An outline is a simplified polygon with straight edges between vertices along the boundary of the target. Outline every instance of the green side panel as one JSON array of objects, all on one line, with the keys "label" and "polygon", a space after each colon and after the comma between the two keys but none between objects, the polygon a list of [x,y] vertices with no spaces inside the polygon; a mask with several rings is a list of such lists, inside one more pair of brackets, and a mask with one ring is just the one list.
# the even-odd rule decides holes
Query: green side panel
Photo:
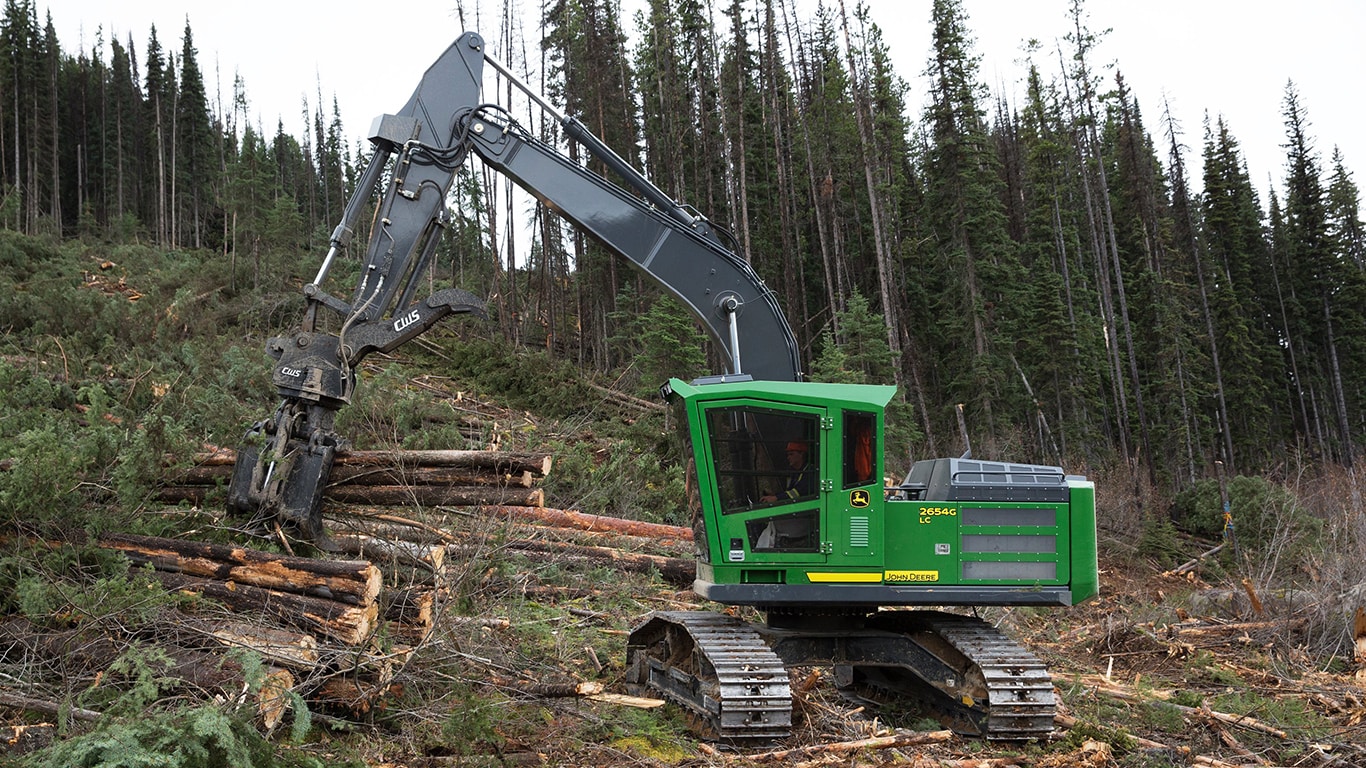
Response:
[{"label": "green side panel", "polygon": [[888,501],[886,506],[887,544],[886,579],[910,582],[969,586],[988,585],[1067,585],[1071,575],[1067,504],[966,501]]},{"label": "green side panel", "polygon": [[906,583],[952,585],[959,584],[958,533],[957,503],[937,501],[903,501],[889,500],[884,504],[886,539],[885,571],[888,583]]},{"label": "green side panel", "polygon": [[1099,592],[1097,535],[1096,530],[1095,490],[1093,482],[1081,480],[1069,480],[1071,501],[1070,508],[1070,528],[1073,578],[1071,587],[1074,605],[1096,596]]}]

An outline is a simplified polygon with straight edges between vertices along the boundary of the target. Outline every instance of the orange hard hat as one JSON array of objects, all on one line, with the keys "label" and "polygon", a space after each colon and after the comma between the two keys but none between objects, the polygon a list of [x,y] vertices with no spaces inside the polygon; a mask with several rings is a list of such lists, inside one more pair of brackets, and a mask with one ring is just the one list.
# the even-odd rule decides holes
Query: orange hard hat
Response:
[{"label": "orange hard hat", "polygon": [[796,451],[804,453],[808,451],[808,447],[805,442],[793,441],[787,444],[786,451],[791,452]]}]

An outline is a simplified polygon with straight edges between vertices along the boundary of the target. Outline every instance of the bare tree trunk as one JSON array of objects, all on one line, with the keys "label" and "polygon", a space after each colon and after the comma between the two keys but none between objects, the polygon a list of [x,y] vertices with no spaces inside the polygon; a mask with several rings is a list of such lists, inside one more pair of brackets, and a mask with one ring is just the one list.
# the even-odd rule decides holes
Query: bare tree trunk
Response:
[{"label": "bare tree trunk", "polygon": [[[835,259],[831,242],[830,224],[826,219],[827,205],[833,207],[834,194],[832,174],[827,170],[824,179],[819,177],[814,163],[810,129],[804,111],[798,110],[798,126],[801,132],[811,193],[812,211],[815,219],[827,296],[827,306],[833,309],[838,306],[836,288],[837,283],[833,263]],[[788,3],[782,2],[785,29],[789,50],[789,57],[798,63],[799,73],[802,79],[806,77],[807,59],[798,39],[794,44],[791,20],[788,14]],[[830,322],[832,329],[838,330],[832,313]]]},{"label": "bare tree trunk", "polygon": [[62,219],[60,188],[60,159],[62,155],[59,128],[58,112],[59,108],[58,73],[58,58],[53,56],[53,67],[50,73],[49,83],[51,98],[50,132],[51,138],[51,145],[49,149],[50,171],[50,185],[49,212],[60,236]]},{"label": "bare tree trunk", "polygon": [[1326,294],[1322,297],[1322,309],[1327,335],[1326,341],[1331,369],[1331,378],[1338,431],[1342,442],[1340,461],[1345,468],[1351,469],[1353,465],[1353,442],[1350,427],[1341,370],[1328,298]]},{"label": "bare tree trunk", "polygon": [[157,224],[158,242],[162,245],[169,244],[166,178],[166,158],[165,135],[160,94],[154,94],[154,98],[156,146],[157,156]]},{"label": "bare tree trunk", "polygon": [[[840,11],[846,49],[846,55],[860,140],[860,151],[864,172],[874,236],[875,256],[877,262],[880,296],[886,327],[888,346],[895,360],[900,361],[901,351],[897,305],[893,300],[890,250],[884,230],[884,216],[873,167],[874,138],[870,124],[871,116],[866,113],[866,89],[861,83],[853,52],[844,0],[840,0]],[[898,364],[893,366],[894,382],[899,386],[902,382],[902,367]]]}]

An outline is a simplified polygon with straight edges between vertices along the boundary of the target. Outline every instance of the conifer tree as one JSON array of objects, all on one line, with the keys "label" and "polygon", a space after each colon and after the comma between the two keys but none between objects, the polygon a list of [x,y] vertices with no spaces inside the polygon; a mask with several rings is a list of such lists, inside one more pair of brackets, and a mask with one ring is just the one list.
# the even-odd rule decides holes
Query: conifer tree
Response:
[{"label": "conifer tree", "polygon": [[180,63],[179,91],[175,103],[175,168],[177,193],[180,198],[177,204],[183,213],[178,217],[184,234],[178,239],[195,248],[204,247],[208,219],[217,182],[216,143],[208,109],[207,96],[194,45],[188,17],[184,29]]},{"label": "conifer tree", "polygon": [[1278,316],[1275,271],[1263,232],[1264,217],[1236,141],[1222,117],[1207,127],[1203,152],[1203,193],[1200,201],[1201,211],[1200,246],[1210,262],[1204,266],[1213,334],[1212,344],[1217,345],[1222,373],[1220,380],[1227,403],[1228,427],[1226,462],[1229,468],[1263,465],[1277,455],[1276,446],[1293,439],[1288,415],[1293,412],[1278,383],[1284,378],[1276,329],[1267,320]]},{"label": "conifer tree", "polygon": [[1018,191],[1010,196],[1020,204],[1020,256],[1023,268],[1031,275],[1032,289],[1024,297],[1020,308],[1021,326],[1013,351],[1019,374],[1033,391],[1040,456],[1050,451],[1066,457],[1072,447],[1091,444],[1104,434],[1105,404],[1099,385],[1105,370],[1100,320],[1095,314],[1094,284],[1083,264],[1080,233],[1085,227],[1085,210],[1077,210],[1081,196],[1075,152],[1071,151],[1071,127],[1063,117],[1060,89],[1045,82],[1037,66],[1030,66],[1027,75],[1027,100],[1023,113],[1014,119],[1019,170]]},{"label": "conifer tree", "polygon": [[[929,140],[923,172],[926,216],[938,244],[932,260],[915,278],[935,287],[923,318],[907,320],[911,327],[927,329],[932,335],[929,347],[948,379],[942,382],[940,402],[970,404],[976,428],[985,432],[987,449],[993,451],[1010,435],[1005,423],[998,423],[997,405],[1008,405],[1015,376],[1005,353],[1011,346],[1009,316],[1019,304],[1015,293],[1028,289],[1020,271],[1015,244],[1009,239],[1002,202],[1003,190],[999,167],[981,105],[984,90],[977,78],[978,56],[973,52],[966,14],[959,0],[936,0],[933,7],[933,52],[925,73],[931,82],[931,103],[925,118]],[[1009,419],[1009,407],[999,416]]]},{"label": "conifer tree", "polygon": [[[640,143],[633,99],[633,74],[627,58],[625,37],[618,24],[619,6],[612,0],[559,0],[545,9],[546,35],[542,44],[548,49],[556,78],[550,97],[565,106],[565,112],[578,118],[607,145],[629,160]],[[583,345],[580,361],[606,369],[615,364],[609,342],[611,334],[610,316],[620,309],[616,302],[627,277],[619,262],[602,247],[576,230],[573,235],[579,276],[579,319]],[[570,156],[581,160],[578,145],[570,144]],[[588,166],[599,173],[607,172],[601,163],[593,162]],[[640,296],[638,290],[623,295]]]},{"label": "conifer tree", "polygon": [[1291,273],[1290,333],[1310,356],[1300,371],[1307,376],[1295,383],[1308,394],[1315,408],[1308,428],[1328,453],[1349,468],[1353,462],[1353,447],[1342,366],[1344,355],[1339,343],[1358,331],[1355,309],[1340,303],[1347,273],[1336,252],[1329,231],[1329,214],[1316,153],[1308,129],[1308,119],[1293,83],[1287,85],[1283,111],[1287,136],[1286,198],[1283,224],[1283,251],[1277,261],[1294,267]]}]

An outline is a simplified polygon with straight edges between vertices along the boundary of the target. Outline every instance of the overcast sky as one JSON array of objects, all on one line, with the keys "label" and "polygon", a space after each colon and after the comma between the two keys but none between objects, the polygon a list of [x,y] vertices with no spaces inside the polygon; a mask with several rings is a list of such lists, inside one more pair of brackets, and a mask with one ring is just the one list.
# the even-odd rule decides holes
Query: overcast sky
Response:
[{"label": "overcast sky", "polygon": [[[1285,133],[1282,112],[1287,81],[1295,82],[1324,171],[1337,145],[1350,171],[1366,167],[1366,115],[1356,82],[1366,71],[1366,1],[1326,0],[1254,4],[1241,0],[1088,0],[1086,10],[1092,31],[1110,30],[1095,53],[1095,64],[1115,64],[1138,98],[1146,123],[1166,155],[1160,120],[1166,101],[1184,131],[1188,168],[1198,174],[1205,115],[1223,116],[1241,145],[1264,204],[1268,188],[1282,188]],[[63,0],[49,5],[59,39],[69,53],[95,46],[97,30],[126,42],[130,36],[141,64],[153,23],[164,49],[179,53],[187,15],[210,97],[229,98],[234,74],[242,76],[257,121],[272,133],[278,119],[295,136],[303,133],[302,103],[316,104],[319,90],[328,111],[335,96],[353,146],[362,139],[374,116],[400,108],[432,61],[462,32],[453,0],[409,0],[398,5],[347,0],[320,3],[285,0],[236,0],[230,3],[192,3],[161,0]],[[1044,46],[1040,61],[1051,78],[1058,70],[1056,48],[1069,29],[1068,0],[963,0],[982,60],[981,77],[993,92],[1019,102],[1022,91],[1019,61],[1022,41],[1036,37]],[[930,0],[869,0],[872,18],[886,33],[898,72],[912,84],[907,103],[917,119],[927,96],[919,77],[930,54]],[[467,27],[478,29],[474,0],[465,0]],[[484,0],[486,18],[495,19],[496,0]],[[534,8],[541,0],[511,0]],[[802,8],[814,8],[816,0],[798,0]]]}]

